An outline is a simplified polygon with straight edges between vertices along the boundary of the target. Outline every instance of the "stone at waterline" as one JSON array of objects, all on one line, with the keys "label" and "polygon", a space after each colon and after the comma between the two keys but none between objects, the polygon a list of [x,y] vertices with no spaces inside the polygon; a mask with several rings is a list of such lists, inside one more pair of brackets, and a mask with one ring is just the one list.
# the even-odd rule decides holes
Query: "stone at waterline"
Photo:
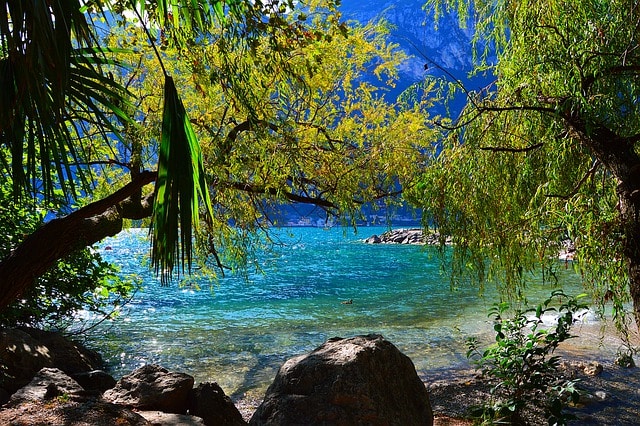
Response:
[{"label": "stone at waterline", "polygon": [[136,408],[142,410],[155,410],[170,413],[184,414],[187,410],[187,400],[194,383],[194,377],[183,373],[171,372],[160,366],[151,364],[144,366],[121,378],[117,383],[115,387],[106,391],[103,396],[105,400],[112,403]]},{"label": "stone at waterline", "polygon": [[113,377],[104,371],[100,370],[94,370],[87,372],[83,372],[71,375],[71,377],[81,385],[85,390],[103,393],[107,390],[113,388],[117,382]]},{"label": "stone at waterline", "polygon": [[377,235],[373,235],[369,237],[363,241],[368,244],[379,244],[382,242],[381,238]]},{"label": "stone at waterline", "polygon": [[81,345],[66,339],[59,333],[44,331],[31,328],[23,328],[17,329],[5,328],[0,331],[0,363],[3,367],[3,373],[0,377],[0,387],[12,393],[28,384],[38,371],[45,367],[58,368],[69,375],[99,369],[102,363],[100,356],[95,352],[85,348]]},{"label": "stone at waterline", "polygon": [[206,426],[216,426],[220,425],[231,426],[242,426],[246,424],[241,414],[231,400],[217,383],[201,383],[190,392],[188,406],[189,413],[202,418]]},{"label": "stone at waterline", "polygon": [[290,359],[280,368],[274,381],[268,388],[264,400],[251,419],[250,425],[325,425],[334,424],[357,425],[393,425],[404,426],[433,424],[433,417],[427,390],[416,372],[412,361],[391,343],[378,334],[344,339],[334,337],[310,353]]},{"label": "stone at waterline", "polygon": [[29,384],[20,389],[12,395],[7,405],[11,407],[27,402],[47,401],[64,395],[68,397],[76,395],[82,395],[85,391],[77,382],[60,370],[55,368],[42,368],[34,377]]}]

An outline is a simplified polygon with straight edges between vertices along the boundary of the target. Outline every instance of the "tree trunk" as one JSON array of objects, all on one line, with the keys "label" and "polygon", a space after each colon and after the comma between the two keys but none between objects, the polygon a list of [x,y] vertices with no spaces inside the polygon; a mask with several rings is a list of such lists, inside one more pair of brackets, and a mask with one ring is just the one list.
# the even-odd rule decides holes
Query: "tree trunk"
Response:
[{"label": "tree trunk", "polygon": [[601,125],[587,125],[576,111],[566,112],[565,120],[576,130],[581,141],[607,169],[618,182],[617,192],[618,192],[620,219],[625,240],[623,256],[628,263],[629,283],[629,290],[632,301],[636,326],[640,328],[640,156],[636,151],[635,147],[640,135],[622,136]]},{"label": "tree trunk", "polygon": [[631,298],[633,302],[635,320],[638,327],[640,327],[640,182],[636,182],[640,179],[640,172],[638,176],[633,178],[631,184],[624,182],[619,186],[620,209],[620,213],[625,236],[624,254],[628,262],[629,274],[629,289]]},{"label": "tree trunk", "polygon": [[0,264],[0,310],[12,303],[34,283],[35,279],[47,271],[55,262],[74,251],[91,245],[106,237],[115,235],[122,230],[122,220],[126,218],[137,219],[150,216],[151,210],[151,197],[142,200],[133,198],[143,186],[156,180],[156,172],[143,172],[128,184],[108,197],[90,204],[64,217],[48,222],[31,234],[6,258]]}]

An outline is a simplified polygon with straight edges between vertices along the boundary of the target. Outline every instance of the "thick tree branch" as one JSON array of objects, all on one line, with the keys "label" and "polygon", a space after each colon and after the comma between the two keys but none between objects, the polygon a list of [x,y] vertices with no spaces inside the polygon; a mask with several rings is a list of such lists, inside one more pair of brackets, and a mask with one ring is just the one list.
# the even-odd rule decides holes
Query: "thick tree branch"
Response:
[{"label": "thick tree branch", "polygon": [[524,153],[532,151],[542,147],[545,144],[539,143],[526,147],[522,148],[500,147],[490,147],[492,146],[479,147],[480,150],[495,152],[522,153]]},{"label": "thick tree branch", "polygon": [[254,194],[281,195],[288,199],[288,200],[300,203],[317,205],[317,206],[330,209],[337,209],[337,206],[331,202],[323,198],[303,196],[287,191],[279,191],[275,188],[265,188],[260,186],[244,183],[229,183],[232,188]]},{"label": "thick tree branch", "polygon": [[[456,123],[450,126],[446,125],[441,122],[434,122],[434,125],[444,130],[451,131],[459,130],[465,127],[486,113],[495,112],[526,111],[537,112],[547,114],[556,114],[557,112],[556,108],[532,105],[529,106],[525,105],[515,105],[511,106],[478,106],[473,108],[468,114],[474,113],[468,118],[463,114]],[[555,99],[553,103],[559,103],[560,99]],[[543,102],[547,104],[552,102]]]},{"label": "thick tree branch", "polygon": [[55,262],[76,250],[93,244],[108,236],[113,236],[122,230],[123,212],[128,211],[119,205],[142,188],[156,179],[156,173],[148,171],[142,173],[135,179],[111,195],[88,205],[68,215],[46,223],[27,237],[11,254],[0,263],[0,309],[11,303],[33,284],[34,280],[48,270]]}]

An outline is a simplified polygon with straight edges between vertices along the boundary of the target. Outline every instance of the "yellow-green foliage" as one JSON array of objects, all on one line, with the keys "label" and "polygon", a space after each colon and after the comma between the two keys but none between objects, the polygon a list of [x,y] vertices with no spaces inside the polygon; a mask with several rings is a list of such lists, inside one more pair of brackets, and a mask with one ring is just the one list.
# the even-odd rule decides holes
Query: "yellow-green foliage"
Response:
[{"label": "yellow-green foliage", "polygon": [[[466,266],[472,267],[479,279],[494,278],[507,293],[516,295],[524,283],[528,271],[562,266],[557,260],[564,239],[572,239],[577,248],[574,264],[599,303],[614,298],[617,309],[629,300],[627,266],[623,253],[623,233],[617,208],[617,182],[610,164],[597,155],[595,141],[602,128],[624,137],[639,134],[639,123],[637,66],[639,62],[637,25],[638,11],[631,1],[564,1],[556,0],[513,2],[505,1],[434,1],[427,2],[426,10],[438,16],[456,10],[463,25],[473,21],[476,32],[477,70],[490,70],[497,79],[486,93],[472,94],[459,120],[451,126],[413,194],[419,205],[425,206],[425,222],[453,236],[456,244],[454,270],[460,272]],[[637,154],[638,141],[631,138]]]},{"label": "yellow-green foliage", "polygon": [[[245,39],[232,32],[222,30],[186,48],[165,47],[162,52],[164,66],[173,77],[193,127],[200,141],[214,212],[199,236],[200,248],[205,259],[213,246],[219,258],[209,257],[209,264],[200,265],[207,270],[218,261],[230,266],[244,264],[249,243],[254,242],[253,231],[272,222],[266,213],[285,203],[300,201],[314,203],[327,212],[328,220],[356,222],[364,203],[386,198],[392,204],[401,187],[411,187],[425,162],[426,151],[422,146],[431,144],[435,137],[421,103],[404,108],[387,98],[387,89],[395,86],[397,66],[407,57],[387,40],[388,29],[384,23],[365,25],[341,22],[339,15],[310,9],[304,15],[293,13],[287,15],[294,32],[278,33],[274,36]],[[139,95],[138,125],[127,128],[138,145],[134,150],[146,168],[154,168],[154,146],[159,136],[162,75],[155,57],[149,54],[139,28],[130,26],[113,30],[109,44],[135,49],[129,60],[133,70],[123,76],[132,92]],[[380,79],[375,86],[365,79],[365,73]]]}]

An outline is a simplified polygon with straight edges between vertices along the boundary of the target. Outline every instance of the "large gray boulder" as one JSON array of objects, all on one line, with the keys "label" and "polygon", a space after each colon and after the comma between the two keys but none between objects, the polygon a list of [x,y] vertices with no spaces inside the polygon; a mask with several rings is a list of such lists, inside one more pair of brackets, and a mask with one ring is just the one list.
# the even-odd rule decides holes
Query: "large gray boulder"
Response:
[{"label": "large gray boulder", "polygon": [[43,368],[57,368],[70,375],[99,369],[102,363],[100,356],[96,352],[86,349],[81,345],[67,339],[59,333],[43,331],[31,328],[13,329],[0,329],[0,364],[2,368],[0,376],[0,387],[6,390],[11,394],[29,383],[36,373]]},{"label": "large gray boulder", "polygon": [[145,365],[119,380],[114,388],[107,390],[103,395],[103,399],[109,402],[142,410],[155,410],[170,413],[184,414],[187,410],[188,397],[194,383],[193,377],[183,373],[170,372],[164,368],[157,365]]},{"label": "large gray boulder", "polygon": [[247,424],[244,420],[241,414],[232,401],[224,392],[222,388],[216,383],[201,383],[190,392],[188,407],[190,414],[202,418],[205,425],[210,426],[226,425],[227,426],[242,426]]},{"label": "large gray boulder", "polygon": [[280,369],[274,381],[267,390],[264,400],[250,420],[251,425],[433,425],[433,416],[426,388],[418,376],[412,361],[391,343],[378,334],[345,339],[339,338],[331,339],[310,353],[290,359]]},{"label": "large gray boulder", "polygon": [[82,395],[85,391],[77,382],[60,370],[55,368],[42,368],[34,377],[29,384],[20,389],[12,395],[9,401],[8,406],[12,407],[27,402],[47,401],[62,396],[69,397],[75,395]]}]

